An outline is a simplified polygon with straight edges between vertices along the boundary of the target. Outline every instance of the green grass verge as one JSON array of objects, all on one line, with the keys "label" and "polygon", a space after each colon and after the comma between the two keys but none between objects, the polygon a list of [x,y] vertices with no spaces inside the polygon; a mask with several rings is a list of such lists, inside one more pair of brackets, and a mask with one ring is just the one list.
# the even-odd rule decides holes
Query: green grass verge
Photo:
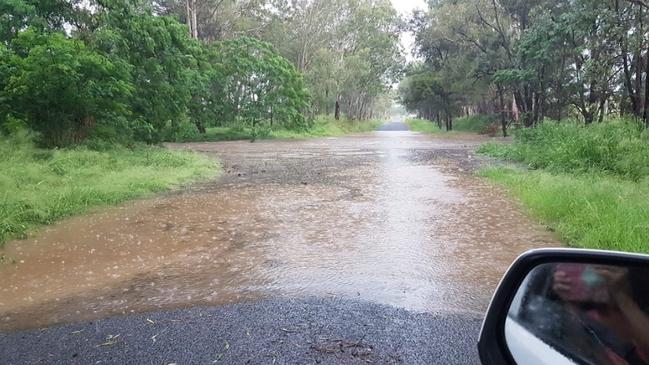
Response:
[{"label": "green grass verge", "polygon": [[[439,128],[436,122],[423,119],[408,119],[404,122],[409,125],[409,126],[412,131],[431,134],[443,133],[448,134],[454,134],[458,132],[464,132],[484,134],[493,134],[494,123],[494,117],[489,115],[483,115],[479,114],[471,116],[458,118],[453,120],[453,131],[448,132],[444,129]],[[498,125],[495,126],[497,133],[498,131]]]},{"label": "green grass verge", "polygon": [[384,122],[379,120],[358,121],[341,120],[337,121],[332,117],[323,116],[315,119],[314,124],[310,129],[303,131],[281,130],[271,132],[272,138],[302,138],[315,137],[340,136],[353,133],[362,133],[374,131],[380,127]]},{"label": "green grass verge", "polygon": [[116,147],[101,152],[82,147],[59,150],[47,150],[36,148],[26,134],[20,134],[9,138],[0,136],[0,153],[3,157],[0,163],[0,247],[6,240],[24,236],[30,229],[49,223],[61,218],[84,212],[93,207],[115,204],[130,199],[169,189],[180,184],[207,178],[218,175],[218,163],[204,156],[184,151],[173,151],[158,147],[139,146],[133,149]]},{"label": "green grass verge", "polygon": [[539,171],[524,171],[511,168],[498,168],[482,171],[481,175],[505,186],[528,207],[533,215],[557,232],[562,240],[571,246],[589,248],[649,253],[649,181],[634,182],[600,174],[564,174]]},{"label": "green grass verge", "polygon": [[299,130],[280,129],[272,130],[258,130],[256,134],[253,129],[248,127],[208,127],[205,134],[193,134],[180,138],[176,138],[176,142],[198,142],[221,141],[242,140],[257,139],[291,139],[321,137],[334,136],[340,136],[352,133],[360,133],[374,131],[384,122],[378,120],[362,121],[336,120],[331,116],[318,116],[311,127],[307,129]]},{"label": "green grass verge", "polygon": [[492,115],[482,114],[477,114],[471,116],[456,118],[453,122],[453,129],[457,131],[470,132],[482,134],[489,134],[493,132],[494,124],[495,126],[495,132],[499,132],[499,126],[496,117]]},{"label": "green grass verge", "polygon": [[406,119],[405,123],[408,125],[411,131],[430,134],[444,133],[447,131],[440,129],[436,123],[428,120],[422,119]]},{"label": "green grass verge", "polygon": [[649,154],[649,132],[631,121],[614,120],[604,123],[586,126],[573,121],[555,122],[547,121],[535,128],[528,128],[516,131],[513,144],[491,143],[482,146],[477,152],[501,159],[520,162],[536,170],[502,169],[491,169],[481,173],[486,177],[506,186],[543,222],[557,231],[565,242],[572,246],[592,248],[649,253]]},{"label": "green grass verge", "polygon": [[477,151],[497,158],[522,162],[532,167],[560,173],[582,173],[586,172],[612,174],[636,181],[649,176],[649,132],[636,123],[622,120],[607,122],[586,127],[578,123],[565,121],[559,124],[551,121],[547,121],[535,128],[526,128],[514,132],[514,142],[510,144],[492,143],[483,146]]}]

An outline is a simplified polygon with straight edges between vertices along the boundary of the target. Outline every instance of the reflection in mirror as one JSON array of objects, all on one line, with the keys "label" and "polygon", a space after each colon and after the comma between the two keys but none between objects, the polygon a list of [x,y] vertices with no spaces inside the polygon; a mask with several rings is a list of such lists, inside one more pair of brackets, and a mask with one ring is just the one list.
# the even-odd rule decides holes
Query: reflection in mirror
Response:
[{"label": "reflection in mirror", "polygon": [[518,364],[578,364],[649,365],[649,268],[625,267],[572,263],[542,264],[530,272],[517,292],[509,310],[505,325],[505,339],[511,354]]}]

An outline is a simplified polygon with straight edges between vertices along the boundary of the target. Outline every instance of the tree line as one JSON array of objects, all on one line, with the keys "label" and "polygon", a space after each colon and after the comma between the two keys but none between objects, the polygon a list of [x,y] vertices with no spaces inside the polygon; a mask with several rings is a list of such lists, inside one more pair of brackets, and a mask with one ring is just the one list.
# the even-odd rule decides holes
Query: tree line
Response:
[{"label": "tree line", "polygon": [[245,34],[252,35],[273,45],[281,55],[289,59],[304,76],[312,98],[313,113],[320,114],[332,112],[338,117],[343,113],[352,119],[367,119],[386,112],[392,104],[385,97],[388,86],[400,77],[404,61],[399,42],[399,37],[405,25],[388,0],[249,0],[245,1],[209,0],[168,0],[157,2],[156,8],[160,13],[172,15],[188,24],[194,37],[209,42],[216,39],[230,38]]},{"label": "tree line", "polygon": [[271,128],[308,129],[315,114],[329,113],[354,119],[367,119],[387,108],[384,96],[399,71],[401,53],[397,38],[403,23],[387,0],[286,1],[226,0],[0,0],[0,124],[5,132],[25,127],[38,131],[43,145],[64,146],[95,138],[112,141],[132,140],[153,143],[174,138],[174,134],[189,132],[204,133],[209,126],[238,126],[262,131]]},{"label": "tree line", "polygon": [[400,95],[404,105],[424,118],[436,120],[451,130],[453,117],[474,113],[487,113],[497,116],[504,135],[512,120],[524,127],[535,126],[546,118],[561,120],[567,117],[577,118],[585,124],[604,121],[610,115],[631,116],[649,128],[649,2],[642,0],[431,0],[428,11],[415,13],[410,22],[421,61],[410,66],[400,86]]}]

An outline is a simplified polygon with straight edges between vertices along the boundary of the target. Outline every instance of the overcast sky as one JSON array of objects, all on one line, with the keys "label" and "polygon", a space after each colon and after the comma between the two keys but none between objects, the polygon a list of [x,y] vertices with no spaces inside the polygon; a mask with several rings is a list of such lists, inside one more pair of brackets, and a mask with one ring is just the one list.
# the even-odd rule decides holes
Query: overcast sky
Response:
[{"label": "overcast sky", "polygon": [[[392,3],[395,9],[403,15],[411,14],[412,10],[419,9],[423,10],[427,8],[426,0],[391,0]],[[410,52],[413,49],[414,39],[413,35],[408,33],[401,36],[401,42],[406,52]],[[407,54],[407,59],[412,61],[413,57],[409,54]]]}]

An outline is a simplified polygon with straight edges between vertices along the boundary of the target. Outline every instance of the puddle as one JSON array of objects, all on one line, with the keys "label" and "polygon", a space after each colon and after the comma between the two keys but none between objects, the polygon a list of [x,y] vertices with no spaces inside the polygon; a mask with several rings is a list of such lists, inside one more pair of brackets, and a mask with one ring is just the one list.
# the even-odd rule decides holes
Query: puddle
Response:
[{"label": "puddle", "polygon": [[483,312],[501,275],[516,256],[529,248],[558,245],[549,234],[529,220],[500,190],[461,170],[478,140],[442,140],[407,132],[380,132],[360,136],[300,141],[229,142],[175,145],[171,148],[190,148],[221,158],[225,175],[218,181],[191,187],[185,191],[139,201],[67,220],[41,230],[28,240],[9,242],[0,253],[17,261],[0,265],[0,330],[5,331],[105,317],[109,315],[202,305],[214,305],[270,297],[331,296],[362,299],[427,312]]}]

